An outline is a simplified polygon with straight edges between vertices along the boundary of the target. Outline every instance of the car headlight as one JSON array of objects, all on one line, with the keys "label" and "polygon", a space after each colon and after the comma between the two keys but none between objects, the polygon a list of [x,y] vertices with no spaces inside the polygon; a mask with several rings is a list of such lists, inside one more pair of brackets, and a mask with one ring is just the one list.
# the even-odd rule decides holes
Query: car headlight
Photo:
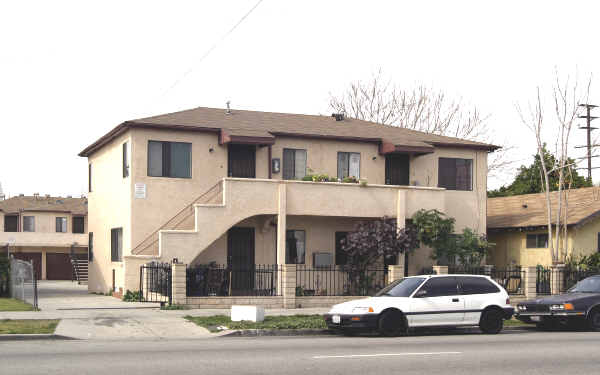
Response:
[{"label": "car headlight", "polygon": [[526,311],[527,309],[527,307],[523,305],[518,305],[518,307],[517,307],[519,311]]},{"label": "car headlight", "polygon": [[374,312],[374,309],[371,307],[354,307],[352,311],[353,314],[361,314],[370,313]]}]

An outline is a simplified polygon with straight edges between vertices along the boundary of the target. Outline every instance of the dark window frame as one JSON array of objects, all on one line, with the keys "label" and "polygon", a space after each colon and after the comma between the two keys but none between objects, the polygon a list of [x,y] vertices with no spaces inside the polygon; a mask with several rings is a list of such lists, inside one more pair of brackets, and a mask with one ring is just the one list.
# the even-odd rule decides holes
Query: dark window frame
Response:
[{"label": "dark window frame", "polygon": [[[31,215],[29,216],[23,216],[23,232],[35,232],[35,216]],[[26,230],[26,219],[32,219],[32,226],[31,230]]]},{"label": "dark window frame", "polygon": [[[438,157],[438,187],[448,189],[446,190],[465,191],[473,191],[473,159]],[[468,182],[460,186],[458,168],[458,161],[469,163],[468,174],[465,178]]]},{"label": "dark window frame", "polygon": [[111,262],[122,262],[123,250],[123,231],[122,227],[117,228],[111,228]]},{"label": "dark window frame", "polygon": [[[81,234],[85,233],[85,217],[83,216],[73,216],[72,219],[72,233]],[[79,231],[79,225],[81,225],[81,231]],[[81,222],[80,223],[80,224],[77,223]]]},{"label": "dark window frame", "polygon": [[[358,167],[358,176],[352,176],[358,179],[360,179],[362,159],[361,154],[360,152],[359,152],[338,151],[337,154],[337,178],[339,179],[343,179],[350,176],[350,158],[352,154],[355,154],[359,156]],[[340,173],[340,155],[343,154],[347,154],[348,156],[347,161],[347,165],[345,167],[346,176],[344,173]]]},{"label": "dark window frame", "polygon": [[[4,218],[4,232],[19,232],[19,215],[5,215]],[[10,221],[7,221],[7,218],[10,218]],[[12,228],[8,226],[12,224]]]},{"label": "dark window frame", "polygon": [[129,142],[125,142],[122,146],[122,170],[123,178],[125,178],[129,177],[130,171],[130,166],[129,157],[128,146]]},{"label": "dark window frame", "polygon": [[[67,233],[68,231],[68,222],[67,217],[62,216],[60,217],[55,217],[55,227],[56,233]],[[62,230],[63,228],[63,220],[64,222],[64,230]],[[60,225],[60,229],[59,227]]]},{"label": "dark window frame", "polygon": [[[284,148],[282,152],[282,179],[287,180],[300,180],[307,175],[308,154],[306,149]],[[296,169],[296,155],[298,151],[303,151],[306,156],[305,164],[305,168],[301,177]],[[286,153],[288,156],[291,152],[292,154],[293,175],[291,177],[286,171]]]},{"label": "dark window frame", "polygon": [[[526,234],[526,248],[531,249],[544,249],[548,248],[548,244],[549,240],[548,235],[547,233],[540,233],[536,234]],[[540,246],[540,244],[542,245],[544,246]]]},{"label": "dark window frame", "polygon": [[[176,178],[192,179],[192,143],[188,142],[159,141],[153,140],[149,140],[147,146],[147,177]],[[172,145],[174,144],[180,144],[189,146],[189,169],[186,176],[173,176],[171,171]],[[162,162],[161,164],[162,170],[160,175],[155,175],[151,174],[150,155],[150,143],[157,143],[161,144],[161,151],[162,153],[161,158]]]},{"label": "dark window frame", "polygon": [[[306,257],[307,253],[306,248],[306,230],[287,229],[286,232],[286,252],[285,256],[286,264],[306,264]],[[303,232],[304,242],[304,247],[302,257],[302,263],[299,260],[298,252],[296,248],[296,261],[292,263],[292,258],[290,252],[290,248],[291,244],[288,240],[290,237],[290,233],[294,233],[293,234],[295,240],[295,232]]]}]

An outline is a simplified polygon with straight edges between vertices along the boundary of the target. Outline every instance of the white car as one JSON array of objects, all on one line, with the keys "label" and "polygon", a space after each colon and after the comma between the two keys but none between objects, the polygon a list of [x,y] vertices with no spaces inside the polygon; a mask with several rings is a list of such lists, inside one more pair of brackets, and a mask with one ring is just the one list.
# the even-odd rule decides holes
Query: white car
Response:
[{"label": "white car", "polygon": [[393,336],[405,333],[408,329],[418,327],[455,326],[479,326],[484,333],[497,334],[503,329],[503,319],[511,319],[515,309],[510,305],[509,296],[503,288],[488,276],[474,275],[427,275],[408,277],[393,282],[373,297],[346,302],[334,306],[324,317],[328,327],[350,333],[359,330],[378,330],[382,335]]}]

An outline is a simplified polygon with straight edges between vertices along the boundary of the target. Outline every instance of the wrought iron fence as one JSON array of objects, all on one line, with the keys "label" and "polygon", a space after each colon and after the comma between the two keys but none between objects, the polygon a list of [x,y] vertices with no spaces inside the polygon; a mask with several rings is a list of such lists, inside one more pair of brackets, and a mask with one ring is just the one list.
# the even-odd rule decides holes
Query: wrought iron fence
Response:
[{"label": "wrought iron fence", "polygon": [[37,281],[33,265],[33,261],[29,262],[12,258],[10,260],[10,294],[12,298],[18,299],[30,304],[36,309],[38,308],[38,296]]},{"label": "wrought iron fence", "polygon": [[160,263],[153,262],[140,266],[140,302],[158,302],[172,304],[172,288],[171,265],[167,263]]},{"label": "wrought iron fence", "polygon": [[562,273],[562,277],[558,280],[559,282],[560,293],[565,292],[572,287],[578,282],[586,278],[591,276],[600,274],[600,270],[596,269],[582,269],[567,268],[558,271]]},{"label": "wrought iron fence", "polygon": [[547,295],[551,294],[551,286],[552,274],[551,269],[542,267],[537,267],[536,272],[536,294],[541,295]]},{"label": "wrought iron fence", "polygon": [[463,274],[484,275],[490,275],[490,271],[486,273],[486,267],[480,266],[458,265],[452,265],[448,266],[448,273],[451,274]]},{"label": "wrought iron fence", "polygon": [[426,267],[422,268],[420,272],[419,271],[419,275],[433,275],[437,274],[437,273],[431,265],[430,267]]},{"label": "wrought iron fence", "polygon": [[296,296],[368,296],[373,295],[387,285],[388,275],[387,268],[383,266],[379,268],[370,268],[365,271],[356,270],[349,267],[341,266],[319,267],[320,268],[309,267],[305,265],[298,265],[296,269]]},{"label": "wrought iron fence", "polygon": [[502,269],[498,268],[492,268],[489,276],[504,288],[509,294],[516,295],[524,295],[524,289],[525,271],[522,270],[521,267],[513,267],[511,268]]},{"label": "wrought iron fence", "polygon": [[242,267],[212,264],[208,265],[199,265],[192,267],[188,267],[186,271],[186,286],[187,296],[276,296],[281,295],[278,285],[278,281],[281,274],[281,265],[251,265]]}]

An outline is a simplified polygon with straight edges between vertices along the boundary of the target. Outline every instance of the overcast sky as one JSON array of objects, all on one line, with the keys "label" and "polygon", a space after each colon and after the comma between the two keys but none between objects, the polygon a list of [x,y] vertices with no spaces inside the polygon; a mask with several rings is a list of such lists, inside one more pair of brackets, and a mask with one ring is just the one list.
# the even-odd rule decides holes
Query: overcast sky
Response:
[{"label": "overcast sky", "polygon": [[[201,106],[222,107],[231,99],[232,108],[314,114],[329,114],[329,96],[341,92],[351,81],[368,78],[380,68],[397,84],[409,88],[421,83],[440,89],[480,108],[486,114],[500,144],[504,140],[515,146],[514,159],[521,163],[529,162],[535,146],[534,136],[519,122],[514,103],[533,99],[538,85],[550,90],[555,67],[565,76],[578,70],[582,80],[600,66],[598,22],[600,6],[597,1],[301,1],[263,0],[232,33],[222,38],[258,2],[254,0],[228,1],[6,1],[0,2],[0,181],[5,193],[79,195],[86,191],[87,161],[76,154],[122,121]],[[591,102],[600,103],[598,78],[593,78]],[[489,180],[489,188],[510,182],[510,175]],[[572,145],[584,142],[584,132],[577,130]],[[547,118],[552,121],[551,103],[547,103]]]}]

